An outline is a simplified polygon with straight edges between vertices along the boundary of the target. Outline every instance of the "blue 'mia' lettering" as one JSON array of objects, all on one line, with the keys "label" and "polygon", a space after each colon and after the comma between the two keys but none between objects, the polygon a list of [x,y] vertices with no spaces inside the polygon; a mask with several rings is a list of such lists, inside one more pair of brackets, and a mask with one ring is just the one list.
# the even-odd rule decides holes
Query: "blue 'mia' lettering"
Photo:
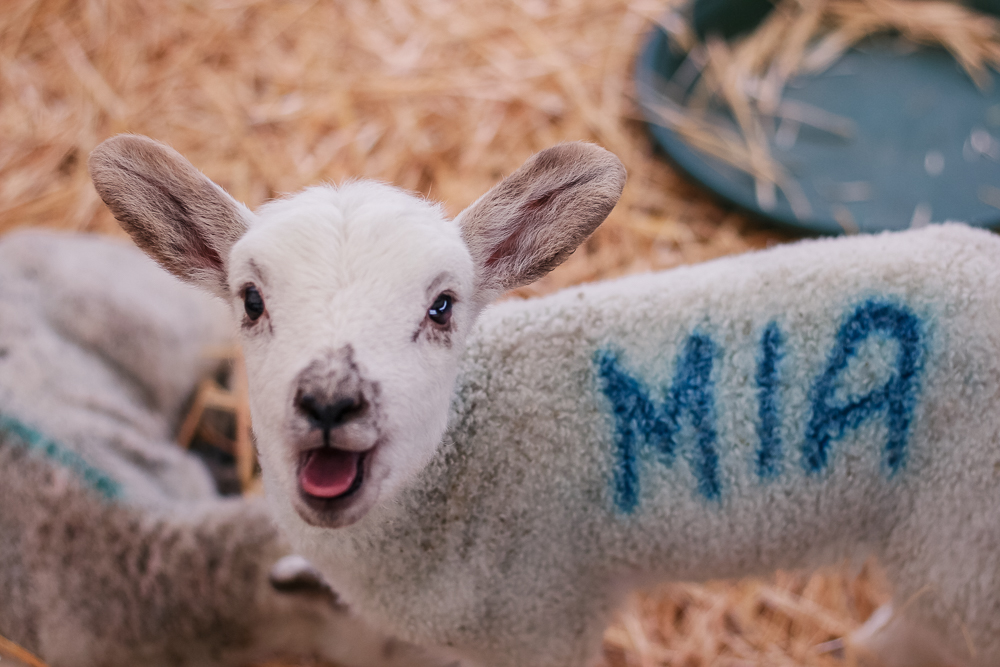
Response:
[{"label": "blue 'mia' lettering", "polygon": [[642,450],[648,448],[665,465],[672,466],[678,447],[677,437],[683,416],[688,415],[695,435],[695,451],[690,460],[700,495],[711,500],[719,499],[721,490],[714,415],[714,388],[711,376],[716,347],[709,337],[695,333],[688,338],[681,354],[678,358],[673,380],[665,400],[657,404],[643,384],[622,367],[616,354],[608,350],[598,350],[595,358],[604,393],[612,403],[616,426],[617,463],[614,482],[615,501],[619,510],[626,513],[633,511],[638,503],[640,480],[640,461]]},{"label": "blue 'mia' lettering", "polygon": [[771,322],[762,335],[756,375],[756,381],[758,388],[758,418],[757,431],[760,442],[755,461],[756,472],[761,479],[770,479],[775,477],[781,472],[782,445],[780,432],[781,418],[779,411],[779,372],[778,365],[782,357],[783,336],[776,322]]},{"label": "blue 'mia' lettering", "polygon": [[[857,308],[841,327],[825,370],[817,379],[811,393],[812,407],[802,450],[804,466],[808,472],[818,473],[826,469],[831,444],[842,438],[847,430],[856,428],[873,415],[885,415],[889,433],[885,448],[885,462],[891,474],[896,472],[905,461],[908,432],[919,389],[919,376],[922,369],[922,339],[919,319],[907,308],[886,302],[870,301]],[[866,339],[877,334],[895,339],[898,344],[894,374],[884,385],[857,399],[841,405],[834,403],[837,380]]]}]

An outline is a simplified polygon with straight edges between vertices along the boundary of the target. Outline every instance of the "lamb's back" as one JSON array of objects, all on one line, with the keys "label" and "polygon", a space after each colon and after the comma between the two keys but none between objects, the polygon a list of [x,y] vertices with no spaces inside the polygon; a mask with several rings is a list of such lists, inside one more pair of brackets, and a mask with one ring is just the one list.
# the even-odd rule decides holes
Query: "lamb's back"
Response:
[{"label": "lamb's back", "polygon": [[799,243],[695,266],[572,288],[543,299],[505,302],[486,312],[469,347],[455,405],[449,477],[453,495],[472,508],[469,521],[498,529],[514,524],[548,536],[548,551],[572,561],[581,553],[644,570],[653,562],[681,577],[716,576],[845,554],[844,544],[878,547],[922,497],[957,503],[976,488],[990,489],[999,427],[991,409],[1000,394],[1000,241],[991,233],[946,224],[917,232]]}]

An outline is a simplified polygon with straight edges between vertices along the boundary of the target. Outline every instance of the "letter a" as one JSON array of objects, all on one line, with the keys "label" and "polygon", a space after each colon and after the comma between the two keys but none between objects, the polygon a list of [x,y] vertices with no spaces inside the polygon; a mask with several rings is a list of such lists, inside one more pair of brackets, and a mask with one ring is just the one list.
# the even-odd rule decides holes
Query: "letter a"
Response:
[{"label": "letter a", "polygon": [[[811,394],[812,404],[811,413],[802,450],[803,464],[809,473],[819,473],[827,467],[830,447],[833,442],[842,438],[847,430],[856,428],[877,412],[885,415],[889,433],[885,448],[885,461],[891,476],[905,461],[908,432],[919,389],[919,375],[922,368],[922,341],[920,321],[908,308],[884,302],[870,301],[859,307],[840,329],[826,368],[816,381]],[[846,369],[851,358],[858,354],[861,343],[878,332],[897,341],[899,347],[894,361],[895,373],[885,384],[862,397],[842,405],[833,403],[838,376]]]}]

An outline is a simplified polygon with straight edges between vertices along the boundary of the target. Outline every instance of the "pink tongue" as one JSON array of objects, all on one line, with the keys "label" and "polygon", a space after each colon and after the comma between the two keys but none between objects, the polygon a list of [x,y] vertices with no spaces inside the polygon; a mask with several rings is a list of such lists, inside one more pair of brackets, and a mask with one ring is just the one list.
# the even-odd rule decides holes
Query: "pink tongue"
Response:
[{"label": "pink tongue", "polygon": [[357,475],[359,453],[325,447],[310,451],[299,473],[299,479],[302,490],[309,495],[324,498],[332,498],[344,494],[353,484]]}]

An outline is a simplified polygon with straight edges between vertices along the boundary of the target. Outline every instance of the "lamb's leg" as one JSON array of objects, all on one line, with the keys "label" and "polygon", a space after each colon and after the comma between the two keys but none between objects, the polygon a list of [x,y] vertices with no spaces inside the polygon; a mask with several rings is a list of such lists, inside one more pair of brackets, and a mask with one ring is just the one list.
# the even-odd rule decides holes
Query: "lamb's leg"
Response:
[{"label": "lamb's leg", "polygon": [[888,603],[877,609],[867,621],[847,638],[847,644],[854,650],[861,664],[867,667],[965,667],[969,662],[959,660],[946,649],[947,643],[941,632],[922,623],[918,623],[895,611],[892,604]]}]

